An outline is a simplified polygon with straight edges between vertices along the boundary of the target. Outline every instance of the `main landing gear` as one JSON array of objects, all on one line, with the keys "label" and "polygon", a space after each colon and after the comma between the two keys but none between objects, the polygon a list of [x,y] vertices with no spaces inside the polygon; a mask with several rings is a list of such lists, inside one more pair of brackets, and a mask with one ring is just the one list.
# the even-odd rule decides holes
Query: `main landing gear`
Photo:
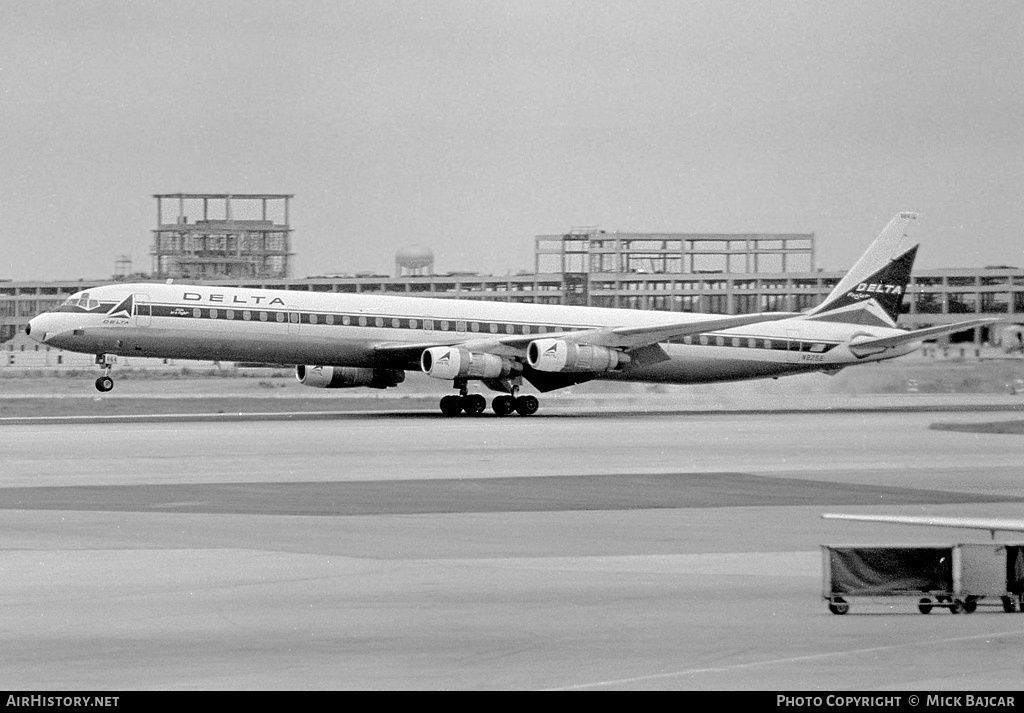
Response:
[{"label": "main landing gear", "polygon": [[[481,415],[485,410],[487,405],[486,398],[480,394],[469,394],[467,380],[459,380],[454,384],[460,391],[460,395],[451,395],[443,397],[440,402],[440,408],[442,413],[447,416],[454,416],[464,413],[468,415]],[[539,407],[539,400],[533,395],[518,396],[519,386],[512,386],[512,395],[503,394],[495,397],[490,404],[492,409],[496,416],[508,416],[514,411],[521,415],[526,416],[536,413]]]},{"label": "main landing gear", "polygon": [[534,395],[526,395],[515,397],[508,395],[501,395],[496,397],[492,401],[492,409],[497,416],[505,416],[510,414],[514,411],[524,416],[532,415],[539,409],[539,401]]},{"label": "main landing gear", "polygon": [[97,354],[94,362],[104,370],[103,376],[99,377],[95,382],[95,388],[103,394],[112,390],[114,385],[114,381],[109,375],[116,358],[114,355],[102,354]]},{"label": "main landing gear", "polygon": [[447,416],[454,416],[464,412],[469,415],[479,415],[486,409],[486,399],[482,395],[476,394],[472,395],[459,396],[453,395],[446,396],[441,399],[440,406],[442,413]]}]

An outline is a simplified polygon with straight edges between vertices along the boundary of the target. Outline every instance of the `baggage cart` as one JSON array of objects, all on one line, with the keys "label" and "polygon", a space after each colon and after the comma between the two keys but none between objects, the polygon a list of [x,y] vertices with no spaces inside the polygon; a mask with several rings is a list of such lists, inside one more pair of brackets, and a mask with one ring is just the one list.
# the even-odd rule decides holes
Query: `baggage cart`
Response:
[{"label": "baggage cart", "polygon": [[953,614],[960,611],[962,603],[955,595],[953,572],[953,546],[845,546],[823,545],[823,598],[827,599],[829,611],[838,615],[846,614],[850,608],[850,600],[857,598],[913,598],[918,600],[918,610],[925,615],[935,608],[948,608]]},{"label": "baggage cart", "polygon": [[954,553],[955,588],[959,599],[963,602],[965,612],[970,613],[978,606],[999,606],[1007,613],[1024,610],[1021,604],[1024,591],[1024,546],[1018,543],[968,543],[956,545]]},{"label": "baggage cart", "polygon": [[851,599],[861,598],[915,598],[919,613],[926,614],[937,608],[946,608],[952,613],[972,613],[980,606],[1000,606],[1005,612],[1024,611],[1024,545],[1016,543],[967,543],[958,545],[852,546],[823,545],[823,596],[833,614],[841,615],[849,612]]}]

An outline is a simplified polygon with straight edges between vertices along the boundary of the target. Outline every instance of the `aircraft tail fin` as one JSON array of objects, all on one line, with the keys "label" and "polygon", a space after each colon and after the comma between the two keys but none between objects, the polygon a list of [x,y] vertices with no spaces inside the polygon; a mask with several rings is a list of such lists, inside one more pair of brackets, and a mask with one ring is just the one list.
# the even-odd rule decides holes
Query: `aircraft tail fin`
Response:
[{"label": "aircraft tail fin", "polygon": [[909,246],[908,234],[910,227],[916,223],[917,213],[903,212],[894,217],[867,249],[861,257],[821,304],[802,316],[807,319],[869,325],[895,327],[910,277],[918,245]]}]

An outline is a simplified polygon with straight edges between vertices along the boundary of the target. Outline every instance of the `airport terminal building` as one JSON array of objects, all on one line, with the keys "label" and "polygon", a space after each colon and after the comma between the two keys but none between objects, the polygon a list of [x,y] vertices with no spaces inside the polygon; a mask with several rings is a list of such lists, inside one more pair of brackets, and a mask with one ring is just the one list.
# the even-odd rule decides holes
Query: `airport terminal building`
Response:
[{"label": "airport terminal building", "polygon": [[[501,276],[460,273],[434,274],[432,254],[426,249],[405,250],[396,257],[395,275],[366,274],[289,278],[290,238],[286,195],[161,194],[158,199],[158,223],[153,240],[154,269],[150,275],[120,275],[106,279],[0,283],[0,348],[5,366],[24,364],[38,346],[16,338],[33,316],[56,307],[75,292],[119,280],[135,282],[175,280],[233,286],[342,293],[362,293],[723,314],[806,310],[820,303],[845,274],[815,268],[815,234],[623,233],[587,228],[536,237],[533,273]],[[1007,266],[915,270],[904,301],[900,324],[909,329],[951,323],[977,316],[1004,317],[1008,324],[976,329],[954,338],[1018,349],[1022,331],[1009,325],[1024,325],[1024,269]],[[242,220],[232,215],[233,204],[249,198],[259,206],[256,217]],[[188,222],[185,201],[201,201],[203,218]],[[208,202],[215,199],[228,203],[218,216],[210,217]],[[268,217],[267,205],[276,201],[285,205],[282,217]],[[163,201],[176,201],[179,215],[166,217]]]}]

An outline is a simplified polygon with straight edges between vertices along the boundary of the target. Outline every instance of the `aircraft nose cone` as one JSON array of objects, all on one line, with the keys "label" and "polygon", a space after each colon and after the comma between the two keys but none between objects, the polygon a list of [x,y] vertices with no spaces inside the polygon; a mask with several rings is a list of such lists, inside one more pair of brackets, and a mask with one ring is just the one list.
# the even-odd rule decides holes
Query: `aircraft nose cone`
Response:
[{"label": "aircraft nose cone", "polygon": [[46,320],[45,315],[40,315],[30,320],[25,329],[26,334],[32,339],[41,343],[44,342],[47,336],[47,331],[45,327]]}]

